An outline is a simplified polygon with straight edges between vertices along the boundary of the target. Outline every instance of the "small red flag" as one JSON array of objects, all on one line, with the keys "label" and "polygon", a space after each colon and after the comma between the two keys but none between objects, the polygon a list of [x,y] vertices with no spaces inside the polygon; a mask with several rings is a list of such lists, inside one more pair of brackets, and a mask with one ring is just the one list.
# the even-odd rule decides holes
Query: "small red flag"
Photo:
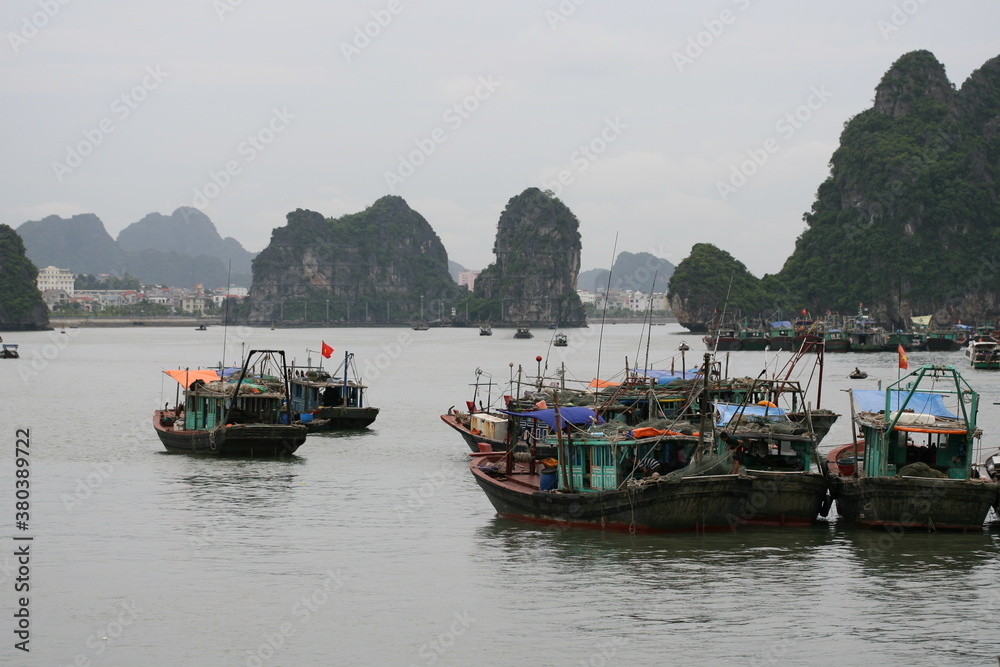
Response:
[{"label": "small red flag", "polygon": [[328,345],[324,342],[322,342],[321,353],[324,358],[330,358],[334,350],[333,348]]},{"label": "small red flag", "polygon": [[898,344],[898,358],[899,356],[898,367],[901,369],[908,369],[908,361],[907,356],[901,344]]}]

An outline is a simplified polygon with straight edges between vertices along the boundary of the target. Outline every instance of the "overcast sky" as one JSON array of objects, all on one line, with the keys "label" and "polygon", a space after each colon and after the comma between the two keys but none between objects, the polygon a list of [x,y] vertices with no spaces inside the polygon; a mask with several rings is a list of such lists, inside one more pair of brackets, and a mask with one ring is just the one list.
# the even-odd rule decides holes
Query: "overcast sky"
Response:
[{"label": "overcast sky", "polygon": [[0,52],[3,128],[1,222],[14,226],[52,214],[96,213],[112,235],[151,212],[168,213],[191,204],[208,214],[223,236],[233,236],[251,251],[260,251],[291,209],[306,208],[333,217],[362,210],[384,194],[399,194],[431,223],[453,260],[476,270],[490,263],[497,220],[508,199],[530,186],[554,189],[581,221],[584,269],[610,266],[616,233],[618,251],[647,251],[678,264],[697,242],[712,242],[745,263],[758,276],[778,270],[792,250],[846,120],[870,106],[880,77],[900,55],[919,48],[933,51],[957,86],[999,50],[1000,2],[986,1],[905,0],[642,2],[588,0],[476,3],[451,0],[336,2],[323,0],[5,0],[0,10],[5,36]]}]

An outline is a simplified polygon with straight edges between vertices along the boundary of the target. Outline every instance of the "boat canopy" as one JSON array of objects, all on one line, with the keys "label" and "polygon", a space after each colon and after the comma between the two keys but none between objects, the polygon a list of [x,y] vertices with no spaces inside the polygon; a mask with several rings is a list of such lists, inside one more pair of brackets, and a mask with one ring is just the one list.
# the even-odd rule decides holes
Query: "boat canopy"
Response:
[{"label": "boat canopy", "polygon": [[209,369],[202,369],[192,370],[180,369],[178,370],[164,370],[163,372],[174,379],[180,384],[186,388],[195,381],[200,379],[206,382],[217,382],[220,378],[216,371]]},{"label": "boat canopy", "polygon": [[[559,416],[564,423],[575,424],[605,423],[604,419],[593,410],[585,407],[567,407],[559,409]],[[532,411],[519,412],[500,410],[504,414],[521,417],[528,417],[544,421],[551,429],[556,430],[556,411],[552,408]]]},{"label": "boat canopy", "polygon": [[792,328],[792,323],[789,321],[778,321],[776,322],[771,322],[771,328]]},{"label": "boat canopy", "polygon": [[657,384],[664,385],[668,384],[678,379],[688,379],[697,378],[701,375],[698,370],[684,371],[656,370],[648,369],[636,369],[634,374],[650,378],[657,379]]},{"label": "boat canopy", "polygon": [[926,316],[911,316],[911,322],[916,325],[927,326],[931,323],[932,315],[928,315]]},{"label": "boat canopy", "polygon": [[[949,411],[945,405],[943,395],[934,393],[914,393],[906,404],[905,408],[921,414],[927,414],[956,420],[958,416]],[[886,390],[852,390],[852,395],[858,408],[862,411],[871,412],[882,412],[886,406]],[[890,411],[894,412],[899,410],[909,392],[905,390],[892,390]]]},{"label": "boat canopy", "polygon": [[727,426],[733,418],[741,415],[744,417],[755,417],[777,422],[782,421],[790,421],[782,408],[758,405],[745,405],[716,402],[714,405],[719,415],[717,426]]},{"label": "boat canopy", "polygon": [[621,383],[607,380],[602,380],[595,378],[590,383],[588,386],[592,388],[601,388],[616,387],[621,385]]}]

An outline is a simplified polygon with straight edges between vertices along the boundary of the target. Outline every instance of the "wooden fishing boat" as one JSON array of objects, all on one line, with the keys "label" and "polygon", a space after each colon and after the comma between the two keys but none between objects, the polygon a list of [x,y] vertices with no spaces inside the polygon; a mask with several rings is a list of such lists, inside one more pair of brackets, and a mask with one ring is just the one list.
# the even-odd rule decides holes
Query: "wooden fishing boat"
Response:
[{"label": "wooden fishing boat", "polygon": [[290,375],[291,407],[298,419],[307,423],[313,422],[309,430],[365,429],[375,421],[380,409],[367,404],[366,392],[368,388],[361,380],[355,367],[353,354],[345,351],[343,364],[331,373],[320,367],[291,368]]},{"label": "wooden fishing boat", "polygon": [[927,333],[924,340],[925,348],[929,351],[957,351],[962,348],[963,343],[966,339],[964,333],[956,329],[948,330],[934,330]]},{"label": "wooden fishing boat", "polygon": [[[623,439],[568,435],[561,436],[563,453],[557,466],[547,467],[527,453],[517,457],[513,452],[473,454],[469,469],[499,516],[531,522],[637,532],[695,532],[732,530],[748,502],[752,484],[750,479],[736,475],[708,475],[697,474],[718,464],[718,458],[713,456],[701,462],[664,474],[641,475],[626,461],[638,461],[647,456],[657,456],[657,448],[664,448],[665,438]],[[682,439],[686,448],[695,449],[698,439],[691,436],[669,436]]]},{"label": "wooden fishing boat", "polygon": [[840,518],[868,526],[886,526],[935,530],[980,530],[989,509],[1000,503],[1000,483],[973,475],[974,444],[981,434],[976,425],[979,397],[952,365],[924,365],[883,390],[851,390],[852,412],[857,433],[854,442],[834,448],[828,455],[831,489]]},{"label": "wooden fishing boat", "polygon": [[529,339],[533,337],[529,327],[521,325],[523,326],[517,326],[514,336],[515,339]]},{"label": "wooden fishing boat", "polygon": [[777,321],[771,323],[768,346],[769,351],[790,351],[797,348],[794,347],[795,335],[791,321]]},{"label": "wooden fishing boat", "polygon": [[730,450],[739,453],[740,464],[736,472],[751,479],[751,494],[739,517],[740,523],[755,525],[809,525],[826,516],[832,504],[828,481],[819,466],[820,462],[816,451],[817,439],[806,423],[793,422],[784,410],[767,401],[760,404],[715,403],[717,426],[716,453],[721,455]]},{"label": "wooden fishing boat", "polygon": [[832,352],[841,353],[850,351],[850,340],[843,330],[834,328],[825,330],[824,334],[825,348],[826,352]]},{"label": "wooden fishing boat", "polygon": [[479,336],[492,336],[492,330],[489,325],[482,325],[479,329]]},{"label": "wooden fishing boat", "polygon": [[761,351],[767,349],[769,342],[769,336],[764,330],[757,328],[746,326],[741,326],[738,330],[737,334],[739,342],[739,350],[748,351]]},{"label": "wooden fishing boat", "polygon": [[568,347],[568,336],[564,333],[557,333],[553,338],[553,346],[558,347]]},{"label": "wooden fishing boat", "polygon": [[153,416],[153,427],[168,452],[224,456],[279,457],[293,454],[305,441],[307,426],[293,424],[287,400],[288,390],[284,351],[279,350],[251,350],[234,382],[223,381],[215,371],[164,371],[185,387],[183,404],[178,403],[174,410],[155,410]]},{"label": "wooden fishing boat", "polygon": [[714,330],[702,338],[708,350],[727,351],[735,351],[740,349],[741,343],[736,329],[728,328]]}]

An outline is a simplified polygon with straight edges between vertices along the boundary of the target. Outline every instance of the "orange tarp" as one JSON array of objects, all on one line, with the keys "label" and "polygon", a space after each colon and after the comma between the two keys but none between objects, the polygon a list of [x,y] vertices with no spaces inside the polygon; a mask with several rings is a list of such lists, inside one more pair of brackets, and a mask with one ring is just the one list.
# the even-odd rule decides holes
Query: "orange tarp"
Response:
[{"label": "orange tarp", "polygon": [[163,372],[176,380],[180,384],[186,388],[194,381],[200,379],[207,383],[208,382],[218,381],[219,377],[216,371],[208,369],[190,370],[179,369],[181,370],[166,370]]},{"label": "orange tarp", "polygon": [[595,379],[587,386],[592,387],[603,388],[620,386],[620,383]]}]

